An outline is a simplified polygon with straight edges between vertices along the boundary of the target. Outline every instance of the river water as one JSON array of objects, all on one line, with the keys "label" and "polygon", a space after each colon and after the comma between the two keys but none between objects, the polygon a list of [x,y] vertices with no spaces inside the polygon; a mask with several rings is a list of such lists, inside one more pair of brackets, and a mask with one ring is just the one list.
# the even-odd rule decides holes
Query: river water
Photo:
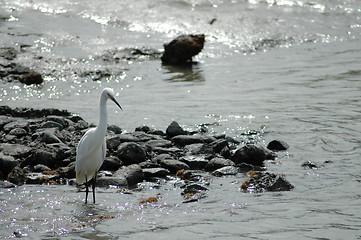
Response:
[{"label": "river water", "polygon": [[[178,180],[174,179],[155,187],[145,183],[128,194],[117,193],[117,188],[98,189],[97,204],[83,205],[84,192],[78,192],[74,186],[27,185],[11,189],[0,189],[0,234],[1,238],[49,239],[292,239],[361,239],[361,129],[361,3],[357,0],[312,0],[261,0],[235,1],[200,0],[166,1],[118,1],[110,0],[72,1],[68,0],[50,1],[2,0],[0,7],[0,46],[13,47],[20,51],[15,61],[41,73],[46,77],[43,86],[25,86],[17,82],[1,82],[0,104],[15,107],[55,108],[66,109],[81,116],[87,121],[97,123],[97,109],[101,88],[113,87],[124,110],[119,112],[114,104],[108,104],[109,123],[118,125],[128,132],[143,124],[163,130],[173,120],[190,129],[204,123],[210,124],[209,131],[225,134],[240,139],[246,131],[263,129],[254,139],[262,146],[274,139],[285,140],[291,147],[274,161],[266,163],[268,171],[284,175],[296,187],[289,192],[242,193],[239,185],[247,178],[243,174],[221,178],[212,177],[207,196],[198,202],[183,203]],[[129,49],[136,48],[162,52],[163,44],[182,33],[206,33],[205,49],[194,59],[198,63],[189,69],[162,66],[158,58],[115,59]],[[157,203],[141,205],[139,201],[158,194],[162,197]],[[300,165],[306,161],[311,161],[318,165],[318,169],[305,169]],[[106,77],[93,81],[97,71],[109,73]],[[110,60],[104,61],[104,57],[110,55]]]}]

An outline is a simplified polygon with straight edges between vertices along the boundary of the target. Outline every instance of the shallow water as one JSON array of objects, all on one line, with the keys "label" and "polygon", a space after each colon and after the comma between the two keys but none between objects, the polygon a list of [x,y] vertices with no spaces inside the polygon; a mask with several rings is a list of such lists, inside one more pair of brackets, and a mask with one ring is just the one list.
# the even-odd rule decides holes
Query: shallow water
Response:
[{"label": "shallow water", "polygon": [[[248,194],[240,191],[240,184],[247,178],[242,174],[232,177],[219,178],[213,177],[206,197],[197,202],[185,204],[176,180],[160,184],[160,188],[154,188],[146,185],[131,194],[117,193],[117,189],[98,189],[97,204],[85,206],[82,202],[84,195],[73,186],[41,186],[27,185],[8,190],[2,188],[0,196],[0,237],[14,238],[14,231],[29,239],[53,239],[58,237],[62,239],[155,239],[185,239],[291,239],[361,239],[360,169],[361,61],[360,15],[361,5],[356,1],[240,1],[121,1],[77,1],[5,1],[1,7],[0,38],[0,45],[11,46],[20,49],[20,45],[28,45],[15,61],[31,67],[47,76],[42,87],[24,86],[16,82],[1,82],[1,104],[17,107],[50,107],[66,109],[96,123],[98,118],[94,106],[98,105],[99,93],[104,86],[112,86],[118,93],[117,98],[124,110],[119,112],[114,104],[109,104],[109,123],[118,125],[128,132],[144,124],[164,130],[173,119],[187,128],[195,128],[196,124],[210,123],[209,130],[240,138],[245,131],[263,129],[254,140],[263,145],[274,139],[282,139],[292,147],[285,153],[280,153],[276,161],[267,163],[268,171],[283,174],[296,187],[291,192]],[[116,52],[128,47],[143,47],[161,51],[163,43],[184,32],[206,33],[206,45],[201,54],[195,58],[199,62],[190,69],[161,66],[159,59],[143,59],[103,62],[100,57],[107,51]],[[81,77],[78,73],[105,69],[112,73],[110,77],[94,82],[90,76]],[[141,205],[139,201],[160,193],[162,197],[158,203]],[[315,162],[320,168],[311,170],[301,167],[302,163],[309,160]]]}]

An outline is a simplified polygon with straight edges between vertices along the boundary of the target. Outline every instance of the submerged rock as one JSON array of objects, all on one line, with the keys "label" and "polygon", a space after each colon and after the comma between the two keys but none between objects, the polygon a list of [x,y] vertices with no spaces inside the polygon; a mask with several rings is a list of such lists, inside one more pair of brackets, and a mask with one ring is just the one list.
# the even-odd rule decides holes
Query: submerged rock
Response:
[{"label": "submerged rock", "polygon": [[25,179],[25,175],[23,169],[17,166],[13,168],[13,169],[8,176],[7,180],[10,182],[19,186],[24,184]]},{"label": "submerged rock", "polygon": [[266,190],[267,191],[289,191],[291,190],[295,187],[290,183],[281,175],[277,175],[273,173],[254,171],[249,171],[249,179],[242,183],[241,188],[243,191],[250,192],[262,192]]},{"label": "submerged rock", "polygon": [[20,82],[25,84],[27,85],[36,84],[40,84],[44,82],[43,78],[41,74],[37,72],[29,72],[24,74],[19,78]]},{"label": "submerged rock", "polygon": [[163,64],[170,65],[183,65],[192,63],[192,57],[196,55],[202,51],[204,45],[205,39],[205,34],[197,34],[195,35],[191,34],[189,35],[181,35],[176,38],[169,43],[164,45],[165,50],[161,58]]}]

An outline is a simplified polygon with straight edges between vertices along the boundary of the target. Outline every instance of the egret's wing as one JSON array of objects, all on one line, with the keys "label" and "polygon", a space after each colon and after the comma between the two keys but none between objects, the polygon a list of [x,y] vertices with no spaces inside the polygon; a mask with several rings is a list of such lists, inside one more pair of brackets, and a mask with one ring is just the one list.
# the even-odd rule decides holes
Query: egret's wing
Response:
[{"label": "egret's wing", "polygon": [[104,138],[104,142],[102,147],[102,151],[103,161],[105,159],[106,155],[106,141]]}]

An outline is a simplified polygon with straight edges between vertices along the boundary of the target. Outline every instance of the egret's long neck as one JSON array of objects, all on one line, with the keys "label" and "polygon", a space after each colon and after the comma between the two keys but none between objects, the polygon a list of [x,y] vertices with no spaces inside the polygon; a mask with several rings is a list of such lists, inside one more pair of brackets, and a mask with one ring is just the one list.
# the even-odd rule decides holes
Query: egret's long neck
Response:
[{"label": "egret's long neck", "polygon": [[99,123],[96,130],[98,133],[105,136],[107,129],[107,105],[106,107],[107,102],[107,98],[102,96],[100,99],[100,110]]}]

